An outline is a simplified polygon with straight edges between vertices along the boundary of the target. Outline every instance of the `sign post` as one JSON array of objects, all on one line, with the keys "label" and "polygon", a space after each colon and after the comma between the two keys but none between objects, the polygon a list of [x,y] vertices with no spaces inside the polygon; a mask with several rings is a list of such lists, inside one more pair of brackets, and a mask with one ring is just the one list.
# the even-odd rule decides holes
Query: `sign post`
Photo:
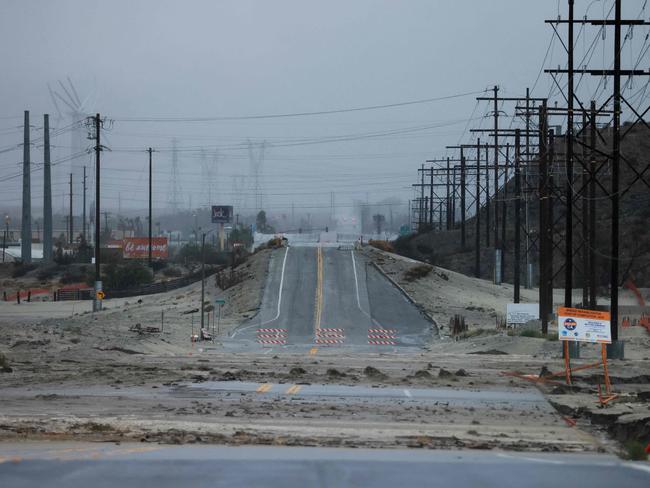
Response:
[{"label": "sign post", "polygon": [[506,320],[507,325],[523,325],[532,320],[539,320],[539,303],[507,303]]},{"label": "sign post", "polygon": [[[604,396],[599,382],[598,387],[598,399],[602,406],[619,397],[612,392],[607,363],[607,345],[612,343],[610,312],[585,310],[567,307],[558,307],[558,338],[563,343],[565,371],[532,375],[519,373],[518,371],[508,372],[504,374],[539,383],[556,383],[554,378],[565,376],[567,384],[572,385],[572,373],[602,366],[604,375],[605,389]],[[581,342],[601,344],[601,359],[597,362],[572,368],[570,363],[569,344],[577,345]]]},{"label": "sign post", "polygon": [[102,288],[102,281],[95,281],[95,285],[94,289],[95,293],[95,298],[93,302],[93,312],[97,312],[102,310],[102,302],[104,295]]},{"label": "sign post", "polygon": [[[611,331],[611,317],[610,312],[585,310],[566,307],[558,307],[558,339],[563,342],[564,348],[565,370],[567,384],[571,384],[571,373],[580,369],[586,369],[602,365],[604,374],[605,386],[605,396],[602,395],[600,384],[598,386],[600,403],[604,405],[619,396],[612,393],[610,379],[608,374],[607,355],[607,344],[612,344]],[[597,363],[583,366],[572,369],[570,364],[569,343],[581,343],[579,342],[596,343],[601,344],[601,361]]]},{"label": "sign post", "polygon": [[[223,306],[224,306],[226,302],[225,299],[217,299],[216,298],[215,303],[219,308],[218,312],[217,325],[217,335],[219,335],[220,331],[220,326],[221,310]],[[213,331],[213,336],[215,335],[214,332],[214,328]]]},{"label": "sign post", "polygon": [[225,205],[212,205],[212,217],[211,219],[212,223],[219,224],[219,235],[220,251],[224,251],[224,224],[232,223],[233,217],[233,207]]}]

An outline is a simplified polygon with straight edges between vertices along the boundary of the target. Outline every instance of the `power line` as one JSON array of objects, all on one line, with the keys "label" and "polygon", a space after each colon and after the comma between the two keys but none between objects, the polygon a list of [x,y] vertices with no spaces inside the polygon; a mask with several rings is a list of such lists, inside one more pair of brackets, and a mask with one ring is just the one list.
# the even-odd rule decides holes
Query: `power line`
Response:
[{"label": "power line", "polygon": [[253,115],[243,116],[185,117],[117,117],[113,120],[125,122],[204,122],[217,121],[240,120],[267,119],[327,115],[385,109],[413,105],[430,103],[458,98],[485,93],[485,89],[480,91],[468,92],[446,96],[399,102],[396,103],[339,109],[319,111],[286,113]]}]

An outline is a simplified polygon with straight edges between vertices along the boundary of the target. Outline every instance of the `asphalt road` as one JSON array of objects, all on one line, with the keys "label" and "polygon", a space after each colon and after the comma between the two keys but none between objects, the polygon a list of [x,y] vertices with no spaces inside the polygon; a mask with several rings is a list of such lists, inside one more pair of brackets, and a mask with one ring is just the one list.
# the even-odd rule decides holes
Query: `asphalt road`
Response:
[{"label": "asphalt road", "polygon": [[[325,347],[368,346],[368,329],[388,329],[394,331],[392,344],[383,344],[375,348],[386,349],[395,346],[412,346],[419,347],[427,341],[431,333],[432,325],[406,297],[375,269],[368,265],[364,257],[355,251],[339,249],[335,247],[293,246],[274,252],[269,265],[269,272],[259,314],[249,323],[236,330],[231,337],[234,341],[257,342],[258,329],[268,329],[265,348],[277,348],[282,346],[273,342],[285,337],[288,345],[295,345]],[[332,344],[317,343],[318,329],[322,339],[336,341]]]},{"label": "asphalt road", "polygon": [[[515,410],[520,411],[542,410],[551,413],[555,411],[538,390],[521,391],[513,390],[485,390],[475,389],[471,390],[447,388],[407,388],[337,385],[260,383],[233,381],[207,381],[179,387],[171,392],[176,396],[187,396],[194,399],[199,393],[213,394],[244,393],[259,393],[282,398],[289,396],[293,399],[325,399],[347,404],[356,399],[371,400],[378,403],[382,400],[421,403],[432,403],[456,406],[470,406],[478,408],[487,408],[491,407],[507,409],[511,412]],[[127,396],[128,391],[122,391]]]},{"label": "asphalt road", "polygon": [[456,451],[337,449],[315,448],[184,446],[169,446],[138,444],[103,444],[50,442],[28,443],[0,443],[0,486],[15,488],[49,487],[86,488],[155,486],[159,488],[184,486],[201,487],[249,487],[262,486],[287,488],[311,486],[344,487],[410,487],[414,486],[441,487],[512,487],[587,486],[591,488],[620,488],[649,486],[650,468],[648,464],[623,462],[611,456],[568,454],[514,454],[489,451],[460,452]]}]

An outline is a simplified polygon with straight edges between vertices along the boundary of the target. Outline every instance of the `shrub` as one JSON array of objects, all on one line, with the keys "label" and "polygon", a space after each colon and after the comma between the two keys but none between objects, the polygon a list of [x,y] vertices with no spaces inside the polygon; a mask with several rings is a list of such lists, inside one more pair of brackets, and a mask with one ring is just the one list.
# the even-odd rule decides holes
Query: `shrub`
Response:
[{"label": "shrub", "polygon": [[103,284],[108,289],[123,289],[153,282],[153,275],[149,268],[137,262],[129,262],[123,265],[110,264],[105,267],[103,271]]},{"label": "shrub", "polygon": [[382,240],[369,240],[369,245],[383,251],[390,252],[394,252],[394,248],[391,242]]},{"label": "shrub", "polygon": [[182,272],[179,268],[175,267],[167,267],[162,270],[162,274],[167,277],[178,277],[182,276]]},{"label": "shrub", "polygon": [[411,245],[410,247],[411,242],[415,235],[416,234],[410,234],[412,235],[400,236],[393,242],[393,246],[397,252],[404,255],[408,255],[411,250]]},{"label": "shrub", "polygon": [[281,239],[276,237],[271,239],[266,243],[266,247],[269,249],[273,249],[278,248],[282,246],[282,241]]},{"label": "shrub", "polygon": [[41,267],[38,271],[36,276],[39,281],[46,281],[51,279],[57,274],[58,270],[58,266],[54,265],[50,265],[52,266],[47,266]]},{"label": "shrub", "polygon": [[64,272],[59,281],[62,284],[67,284],[76,283],[87,282],[88,278],[86,271],[78,268],[69,268]]},{"label": "shrub", "polygon": [[35,264],[30,263],[14,262],[14,269],[11,274],[12,278],[18,278],[23,276],[29,272],[37,268]]},{"label": "shrub", "polygon": [[167,262],[165,261],[157,260],[153,260],[152,263],[152,268],[154,272],[159,272],[157,271],[165,270],[167,267]]},{"label": "shrub", "polygon": [[421,264],[412,267],[405,272],[404,277],[404,281],[412,282],[427,276],[431,272],[433,268],[429,265],[425,264]]},{"label": "shrub", "polygon": [[625,452],[625,459],[631,460],[644,461],[648,459],[648,455],[643,444],[637,441],[630,441],[624,444]]}]

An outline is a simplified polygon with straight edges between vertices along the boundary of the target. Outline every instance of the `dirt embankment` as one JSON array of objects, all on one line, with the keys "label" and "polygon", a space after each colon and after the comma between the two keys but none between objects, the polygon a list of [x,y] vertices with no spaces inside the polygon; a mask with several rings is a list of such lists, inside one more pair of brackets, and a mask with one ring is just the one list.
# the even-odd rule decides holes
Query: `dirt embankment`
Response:
[{"label": "dirt embankment", "polygon": [[[476,362],[471,355],[496,354],[505,358],[512,356],[534,360],[543,359],[555,365],[553,371],[562,371],[562,345],[552,337],[558,333],[551,323],[550,339],[537,338],[520,331],[505,332],[496,329],[496,317],[505,313],[506,305],[512,301],[513,287],[507,284],[497,286],[488,281],[477,279],[401,256],[371,248],[365,248],[366,255],[376,263],[424,309],[438,321],[441,329],[441,340],[431,343],[431,352],[454,354],[472,364]],[[623,443],[629,439],[650,442],[650,335],[641,326],[621,329],[621,337],[625,343],[626,359],[622,361],[609,361],[613,387],[620,397],[605,409],[598,404],[598,384],[604,385],[603,369],[597,368],[574,374],[572,387],[551,382],[540,386],[561,414],[586,421],[594,429],[604,431]],[[464,316],[471,329],[467,339],[454,340],[450,336],[449,319],[456,314]],[[574,360],[573,367],[595,362],[600,356],[600,345],[581,344],[581,360]],[[522,290],[522,301],[537,302],[537,290]],[[540,369],[512,365],[514,370],[527,374],[540,374]],[[627,293],[624,299],[631,303],[635,298]],[[561,290],[557,290],[556,301],[561,302]],[[503,371],[508,370],[505,360]]]},{"label": "dirt embankment", "polygon": [[[54,364],[63,359],[75,362],[94,362],[98,355],[109,361],[111,353],[119,355],[123,353],[164,355],[181,353],[191,347],[190,338],[192,332],[198,333],[200,322],[201,282],[166,293],[121,299],[104,300],[102,312],[92,313],[92,301],[45,303],[17,303],[0,302],[0,351],[11,360],[31,361],[35,364]],[[265,250],[257,253],[237,268],[245,280],[227,290],[220,290],[216,286],[214,277],[206,278],[204,326],[223,335],[258,312],[266,276],[270,251]],[[141,333],[131,330],[139,324],[140,329],[151,327],[162,329],[160,333]],[[226,300],[220,314],[215,301],[218,297]]]}]

